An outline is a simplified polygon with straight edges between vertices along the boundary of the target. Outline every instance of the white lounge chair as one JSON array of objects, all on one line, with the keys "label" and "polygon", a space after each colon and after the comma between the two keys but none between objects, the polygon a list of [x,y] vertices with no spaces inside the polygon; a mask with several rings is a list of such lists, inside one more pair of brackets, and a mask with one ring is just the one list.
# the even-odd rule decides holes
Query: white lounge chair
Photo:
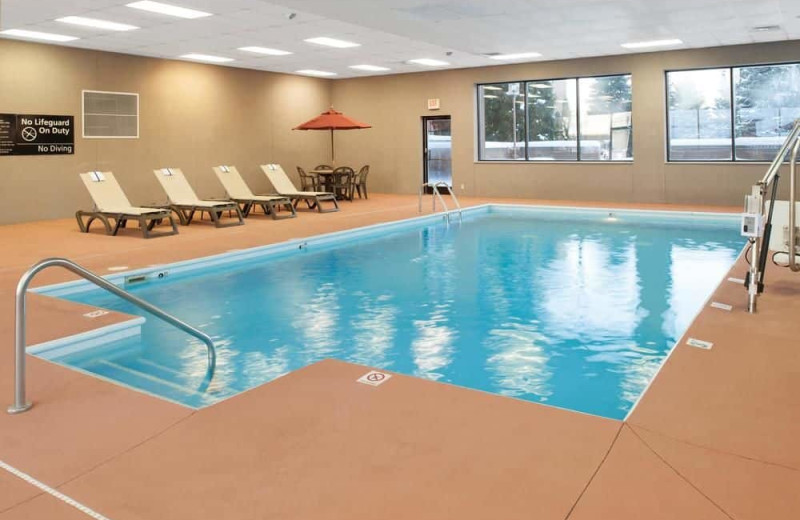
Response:
[{"label": "white lounge chair", "polygon": [[[94,209],[90,211],[78,210],[75,215],[81,232],[88,233],[91,225],[96,219],[103,222],[107,235],[116,235],[120,228],[126,227],[128,220],[137,220],[145,238],[177,234],[178,230],[174,219],[170,210],[159,208],[149,208],[132,206],[120,186],[111,172],[103,172],[96,171],[79,174],[84,183],[94,203]],[[151,233],[153,227],[164,219],[168,219],[172,227],[172,232]],[[114,220],[113,228],[109,220]]]},{"label": "white lounge chair", "polygon": [[[305,201],[310,209],[316,208],[320,213],[327,212],[339,211],[338,203],[334,194],[329,192],[305,191],[298,191],[281,166],[277,164],[266,164],[261,166],[262,170],[268,178],[278,194],[293,199],[295,208],[300,201]],[[335,207],[323,210],[321,203],[324,201],[328,201],[333,203]]]},{"label": "white lounge chair", "polygon": [[[217,166],[212,168],[223,186],[229,198],[237,203],[241,205],[241,209],[244,216],[247,217],[255,206],[260,206],[263,210],[265,214],[271,215],[273,219],[293,218],[297,216],[290,199],[284,196],[268,195],[255,195],[247,185],[236,168],[235,166]],[[282,216],[278,216],[277,209],[282,206],[289,210],[289,214]]]},{"label": "white lounge chair", "polygon": [[[226,227],[244,224],[243,215],[237,203],[233,201],[223,201],[203,200],[199,199],[181,170],[177,168],[163,168],[152,171],[163,188],[169,200],[169,208],[177,214],[182,225],[190,225],[196,212],[208,213],[216,227]],[[239,220],[225,223],[220,219],[226,211],[234,213]]]}]

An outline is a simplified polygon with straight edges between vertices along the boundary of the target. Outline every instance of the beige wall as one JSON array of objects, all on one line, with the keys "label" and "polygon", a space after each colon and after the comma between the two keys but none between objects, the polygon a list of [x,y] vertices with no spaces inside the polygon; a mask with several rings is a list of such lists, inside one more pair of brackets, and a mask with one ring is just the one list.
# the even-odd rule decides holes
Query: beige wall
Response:
[{"label": "beige wall", "polygon": [[[0,223],[72,216],[76,209],[91,207],[90,200],[77,174],[89,170],[112,170],[134,204],[156,202],[165,198],[151,170],[163,166],[181,167],[201,197],[222,196],[223,192],[210,167],[219,164],[236,164],[255,192],[270,192],[265,176],[258,171],[258,164],[275,161],[287,165],[309,164],[329,156],[329,137],[321,132],[293,132],[289,129],[330,106],[330,81],[247,70],[19,42],[0,39],[0,112],[74,115],[77,129],[75,155],[68,156],[24,157],[0,157]],[[135,92],[140,93],[140,139],[85,139],[81,138],[81,89]]]},{"label": "beige wall", "polygon": [[[458,192],[469,195],[553,199],[732,205],[740,205],[750,185],[765,172],[766,165],[730,164],[667,164],[665,160],[665,70],[799,60],[800,42],[781,43],[642,54],[423,73],[337,81],[333,82],[333,101],[336,108],[374,125],[372,130],[342,133],[337,136],[337,156],[341,163],[371,164],[370,188],[374,191],[415,193],[422,180],[422,150],[421,117],[427,115],[452,115],[453,183]],[[476,163],[475,88],[476,83],[608,74],[633,73],[634,162],[628,164],[568,163]],[[441,98],[441,111],[427,111],[427,98]]]},{"label": "beige wall", "polygon": [[[765,165],[731,164],[665,164],[664,70],[798,60],[800,42],[792,42],[632,55],[330,81],[317,79],[4,40],[0,40],[0,113],[74,114],[77,128],[75,156],[0,157],[0,223],[63,217],[91,204],[76,173],[96,169],[113,170],[134,204],[157,202],[163,195],[150,170],[164,166],[181,167],[202,197],[221,196],[223,191],[209,168],[217,163],[236,164],[257,193],[270,190],[257,165],[263,162],[281,162],[292,173],[295,165],[312,166],[329,158],[329,136],[323,132],[292,132],[289,128],[332,105],[354,117],[372,123],[374,129],[336,133],[338,164],[371,164],[370,191],[415,193],[421,181],[422,115],[452,115],[454,186],[466,195],[556,199],[739,205],[748,188],[764,171]],[[574,163],[475,163],[475,83],[615,73],[633,73],[635,162],[622,164]],[[131,140],[87,140],[80,138],[81,89],[138,92],[141,97],[140,138]],[[431,113],[425,109],[427,98],[441,98],[442,109]]]}]

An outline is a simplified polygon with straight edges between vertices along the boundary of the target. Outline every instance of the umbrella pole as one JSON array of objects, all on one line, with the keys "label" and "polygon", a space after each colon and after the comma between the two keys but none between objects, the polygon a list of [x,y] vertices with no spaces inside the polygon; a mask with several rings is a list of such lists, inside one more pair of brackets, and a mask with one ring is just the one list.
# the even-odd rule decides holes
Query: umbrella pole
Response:
[{"label": "umbrella pole", "polygon": [[331,148],[332,166],[335,166],[335,157],[334,136],[334,130],[332,129],[330,130],[331,142]]}]

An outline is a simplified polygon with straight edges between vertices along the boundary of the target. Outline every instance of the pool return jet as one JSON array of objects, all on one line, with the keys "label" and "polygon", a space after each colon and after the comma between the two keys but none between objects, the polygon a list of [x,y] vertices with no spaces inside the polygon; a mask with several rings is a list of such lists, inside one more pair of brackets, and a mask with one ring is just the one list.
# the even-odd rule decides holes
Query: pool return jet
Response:
[{"label": "pool return jet", "polygon": [[[800,209],[797,202],[796,177],[797,161],[800,150],[800,119],[797,120],[762,180],[753,186],[750,194],[745,196],[745,203],[741,221],[741,234],[749,239],[749,268],[744,284],[748,291],[748,312],[755,313],[757,309],[757,299],[764,289],[764,275],[771,248],[773,252],[771,260],[776,265],[787,268],[794,272],[800,272],[800,230],[797,226],[797,214]],[[778,201],[777,194],[781,167],[790,152],[789,201]],[[777,235],[773,236],[773,220],[777,222]]]}]

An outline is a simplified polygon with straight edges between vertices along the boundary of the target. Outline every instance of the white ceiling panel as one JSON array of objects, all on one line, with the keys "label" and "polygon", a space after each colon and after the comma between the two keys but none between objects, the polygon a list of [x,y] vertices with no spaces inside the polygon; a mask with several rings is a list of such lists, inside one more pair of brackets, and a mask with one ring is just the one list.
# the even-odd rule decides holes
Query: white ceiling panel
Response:
[{"label": "white ceiling panel", "polygon": [[[130,0],[0,0],[0,29],[25,29],[71,35],[81,38],[65,45],[92,49],[177,59],[183,53],[194,52],[235,58],[228,66],[292,73],[300,69],[318,69],[336,72],[339,78],[431,70],[426,67],[406,63],[413,58],[432,58],[450,62],[446,69],[503,64],[486,56],[491,53],[539,52],[545,60],[630,53],[619,44],[632,41],[679,38],[685,42],[676,49],[800,39],[800,0],[673,0],[665,3],[646,0],[185,0],[168,0],[164,2],[214,13],[211,17],[187,20],[126,8]],[[135,25],[141,29],[127,32],[111,32],[62,24],[54,19],[68,15],[89,17]],[[361,46],[348,49],[334,49],[306,43],[303,39],[324,36],[358,42]],[[245,46],[273,47],[294,53],[287,56],[257,56],[237,50]],[[349,65],[366,64],[390,67],[390,72],[368,72],[349,69]],[[756,26],[780,26],[767,32],[753,31]]]}]

